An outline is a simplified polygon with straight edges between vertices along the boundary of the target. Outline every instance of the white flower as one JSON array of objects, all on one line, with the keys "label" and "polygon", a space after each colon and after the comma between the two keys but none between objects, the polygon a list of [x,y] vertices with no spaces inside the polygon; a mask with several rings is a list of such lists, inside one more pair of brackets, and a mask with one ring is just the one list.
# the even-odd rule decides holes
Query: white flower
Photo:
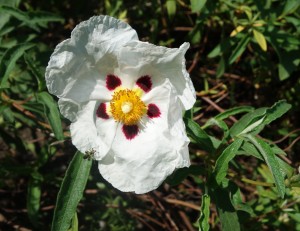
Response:
[{"label": "white flower", "polygon": [[136,32],[126,23],[108,16],[97,16],[81,23],[72,31],[71,38],[64,41],[57,46],[50,59],[46,72],[46,81],[49,92],[60,98],[58,102],[61,113],[72,122],[70,127],[73,144],[83,153],[95,150],[95,158],[98,162],[99,170],[103,177],[115,187],[123,191],[134,191],[138,193],[144,193],[157,188],[176,168],[186,167],[190,165],[188,147],[189,140],[186,135],[185,128],[182,118],[182,112],[191,108],[195,101],[195,90],[185,67],[184,55],[189,46],[186,42],[178,49],[173,49],[162,47],[139,41]]}]

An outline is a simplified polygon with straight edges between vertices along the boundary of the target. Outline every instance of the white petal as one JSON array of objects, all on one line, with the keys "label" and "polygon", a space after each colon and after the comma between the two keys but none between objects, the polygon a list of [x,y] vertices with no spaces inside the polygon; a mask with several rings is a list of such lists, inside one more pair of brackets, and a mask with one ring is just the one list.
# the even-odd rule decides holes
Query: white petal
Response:
[{"label": "white petal", "polygon": [[[71,124],[70,128],[72,140],[72,142],[77,149],[83,153],[87,151],[91,151],[92,149],[96,151],[94,158],[97,160],[101,160],[107,154],[110,149],[113,137],[115,136],[116,128],[117,125],[113,119],[109,119],[105,120],[104,119],[96,118],[96,111],[98,107],[99,102],[94,101],[90,101],[89,103],[80,106],[80,110],[77,115],[77,120]],[[105,140],[103,134],[105,130]],[[101,123],[98,121],[101,120]]]},{"label": "white petal", "polygon": [[[116,54],[120,46],[129,41],[138,39],[136,32],[126,23],[108,16],[97,16],[81,23],[72,31],[71,38],[64,41],[57,46],[51,57],[47,67],[45,76],[47,85],[49,92],[61,98],[69,99],[78,103],[81,103],[92,99],[105,100],[110,99],[110,92],[106,89],[105,84],[106,75],[113,73],[118,66]],[[67,99],[64,103],[65,105],[68,101]]]},{"label": "white petal", "polygon": [[187,146],[189,142],[188,138],[186,137],[184,124],[182,120],[182,113],[179,99],[176,99],[171,91],[171,87],[167,80],[165,85],[156,88],[152,90],[152,103],[156,104],[159,108],[161,112],[160,118],[144,119],[143,127],[138,135],[130,141],[126,139],[120,127],[117,130],[115,138],[110,151],[103,161],[99,161],[99,170],[103,177],[115,187],[122,191],[133,191],[137,193],[145,193],[155,189],[177,168],[186,167],[190,165]]},{"label": "white petal", "polygon": [[82,108],[82,104],[76,102],[70,99],[66,99],[62,98],[58,100],[58,104],[61,114],[65,116],[64,117],[68,119],[72,122],[76,120],[77,118],[78,113]]},{"label": "white petal", "polygon": [[189,47],[189,43],[185,43],[179,48],[174,48],[172,49],[138,41],[131,41],[123,46],[118,57],[119,69],[125,74],[134,78],[135,82],[140,76],[146,75],[150,75],[154,86],[162,84],[165,79],[169,79],[171,83],[177,91],[177,94],[181,101],[185,110],[190,109],[193,105],[195,103],[196,97],[194,88],[185,66],[185,60],[184,55]]}]

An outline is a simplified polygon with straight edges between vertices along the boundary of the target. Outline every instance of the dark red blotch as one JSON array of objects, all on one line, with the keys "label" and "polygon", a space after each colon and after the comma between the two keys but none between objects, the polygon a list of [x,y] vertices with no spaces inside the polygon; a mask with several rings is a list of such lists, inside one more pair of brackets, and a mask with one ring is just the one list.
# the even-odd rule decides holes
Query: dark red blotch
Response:
[{"label": "dark red blotch", "polygon": [[110,74],[108,76],[107,74],[106,81],[106,85],[107,89],[111,91],[115,89],[116,88],[122,84],[120,83],[122,83],[120,78],[117,76]]},{"label": "dark red blotch", "polygon": [[152,87],[152,82],[150,76],[146,75],[145,76],[141,76],[137,81],[136,83],[142,90],[146,92],[146,93],[150,91]]},{"label": "dark red blotch", "polygon": [[154,104],[149,104],[148,107],[147,114],[149,118],[155,118],[160,116],[161,114],[160,109]]},{"label": "dark red blotch", "polygon": [[123,125],[122,130],[126,138],[126,139],[130,140],[134,138],[138,134],[139,130],[138,126],[136,125]]},{"label": "dark red blotch", "polygon": [[109,116],[106,111],[106,104],[104,103],[100,103],[100,104],[97,110],[96,115],[101,118],[104,119],[109,119]]}]

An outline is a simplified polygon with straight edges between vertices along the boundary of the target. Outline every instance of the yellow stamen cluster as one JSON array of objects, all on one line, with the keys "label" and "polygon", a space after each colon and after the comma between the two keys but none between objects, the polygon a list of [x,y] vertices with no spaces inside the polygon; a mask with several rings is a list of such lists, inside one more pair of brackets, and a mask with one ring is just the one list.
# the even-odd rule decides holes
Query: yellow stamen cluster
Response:
[{"label": "yellow stamen cluster", "polygon": [[110,112],[115,120],[119,122],[121,122],[126,125],[133,125],[138,123],[138,122],[141,118],[147,111],[147,107],[144,102],[140,99],[140,94],[137,92],[133,90],[125,89],[121,89],[116,91],[115,91],[111,101],[110,104]]}]

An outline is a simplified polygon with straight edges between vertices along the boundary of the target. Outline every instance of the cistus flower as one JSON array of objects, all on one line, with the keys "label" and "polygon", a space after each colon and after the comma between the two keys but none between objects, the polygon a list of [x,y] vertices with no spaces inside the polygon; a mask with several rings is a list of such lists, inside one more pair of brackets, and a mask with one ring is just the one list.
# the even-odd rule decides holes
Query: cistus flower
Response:
[{"label": "cistus flower", "polygon": [[137,193],[145,193],[158,187],[175,169],[190,166],[188,147],[189,140],[186,135],[185,126],[182,119],[183,111],[191,108],[195,101],[195,90],[186,69],[184,56],[190,44],[185,43],[176,50],[139,41],[136,32],[126,23],[109,16],[95,16],[86,21],[82,22],[72,31],[71,38],[64,41],[59,44],[52,55],[46,69],[46,81],[49,92],[59,98],[58,104],[62,115],[71,121],[70,130],[73,144],[83,153],[94,151],[94,159],[98,161],[99,170],[103,177],[115,187],[122,191],[133,191]]}]

